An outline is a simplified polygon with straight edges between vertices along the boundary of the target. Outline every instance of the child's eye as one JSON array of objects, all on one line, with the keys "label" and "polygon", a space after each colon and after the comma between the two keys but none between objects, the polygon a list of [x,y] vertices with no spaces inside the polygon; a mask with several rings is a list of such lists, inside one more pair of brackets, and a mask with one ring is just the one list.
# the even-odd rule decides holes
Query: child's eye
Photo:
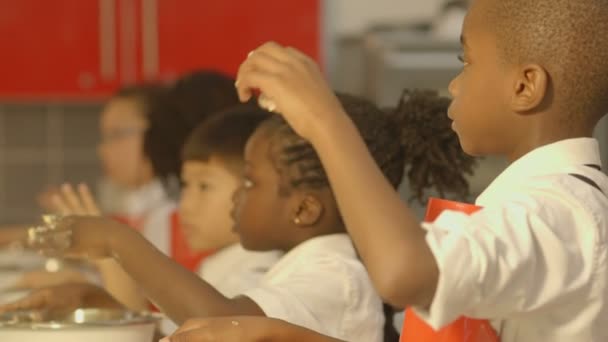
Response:
[{"label": "child's eye", "polygon": [[467,66],[469,63],[466,61],[463,53],[462,53],[457,56],[457,57],[460,62],[465,66]]}]

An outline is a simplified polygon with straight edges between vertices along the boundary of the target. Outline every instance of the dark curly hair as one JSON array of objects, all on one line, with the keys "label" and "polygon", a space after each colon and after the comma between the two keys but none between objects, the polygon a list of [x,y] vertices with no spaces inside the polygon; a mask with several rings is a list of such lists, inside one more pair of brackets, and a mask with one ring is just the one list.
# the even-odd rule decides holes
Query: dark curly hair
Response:
[{"label": "dark curly hair", "polygon": [[149,158],[155,175],[166,184],[168,180],[178,177],[181,172],[181,149],[191,131],[201,122],[212,114],[239,103],[233,79],[220,73],[209,70],[201,70],[184,75],[173,84],[167,87],[157,84],[146,84],[127,87],[118,91],[112,98],[129,98],[138,102],[148,122],[148,128],[144,135],[144,154]]},{"label": "dark curly hair", "polygon": [[[461,150],[457,136],[451,128],[451,122],[447,116],[447,111],[450,101],[433,91],[405,90],[397,107],[389,110],[382,110],[369,101],[357,97],[341,94],[338,97],[345,111],[354,123],[379,167],[392,185],[397,188],[402,181],[406,169],[409,183],[415,192],[415,198],[424,204],[425,190],[434,188],[443,196],[446,192],[453,193],[461,199],[466,198],[469,193],[469,185],[464,175],[472,173],[476,161]],[[317,153],[309,142],[296,134],[282,117],[275,116],[264,124],[271,132],[270,157],[281,177],[280,195],[288,194],[292,189],[302,187],[318,189],[329,186],[329,181]],[[384,308],[386,320],[384,332],[384,341],[396,341],[400,338],[394,328],[392,320],[394,313],[394,309],[385,304]]]},{"label": "dark curly hair", "polygon": [[187,74],[178,79],[171,87],[171,95],[175,103],[176,109],[183,117],[188,125],[193,128],[210,115],[227,108],[240,103],[238,97],[234,84],[234,79],[222,73],[211,70],[199,70]]},{"label": "dark curly hair", "polygon": [[[458,138],[451,128],[451,122],[447,116],[447,109],[451,100],[439,96],[435,91],[413,90],[405,90],[396,108],[386,110],[382,110],[369,101],[353,96],[342,94],[337,95],[342,105],[357,128],[376,162],[392,185],[397,188],[400,184],[406,171],[409,183],[415,193],[415,198],[424,203],[426,190],[434,189],[444,196],[449,193],[455,195],[460,199],[465,199],[469,194],[469,185],[465,175],[471,174],[476,163],[475,159],[465,154],[460,147]],[[309,142],[296,134],[281,116],[274,116],[267,124],[273,133],[272,158],[282,178],[282,191],[300,187],[320,188],[329,186],[329,181],[315,150]]]},{"label": "dark curly hair", "polygon": [[449,194],[460,200],[466,200],[470,194],[469,184],[465,176],[473,173],[477,160],[465,154],[460,145],[458,137],[451,128],[452,122],[447,116],[447,110],[451,101],[447,98],[438,96],[437,92],[426,90],[405,90],[397,106],[393,111],[394,118],[402,128],[400,136],[404,154],[408,183],[414,191],[414,196],[420,203],[424,203],[427,189],[435,189],[443,198]]},{"label": "dark curly hair", "polygon": [[120,89],[112,98],[129,99],[138,103],[148,124],[147,128],[144,134],[144,154],[150,160],[155,176],[164,181],[173,176],[179,175],[181,170],[180,150],[191,129],[187,123],[175,108],[171,95],[170,89],[158,84],[141,84]]}]

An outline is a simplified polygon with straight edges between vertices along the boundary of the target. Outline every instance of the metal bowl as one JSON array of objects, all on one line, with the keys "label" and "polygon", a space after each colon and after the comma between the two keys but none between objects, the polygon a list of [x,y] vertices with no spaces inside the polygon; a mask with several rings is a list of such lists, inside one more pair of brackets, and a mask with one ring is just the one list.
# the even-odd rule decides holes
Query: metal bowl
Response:
[{"label": "metal bowl", "polygon": [[68,329],[94,327],[121,326],[138,325],[150,323],[155,323],[160,320],[161,316],[145,312],[140,313],[128,311],[120,310],[89,308],[81,308],[66,314],[46,314],[43,312],[35,310],[17,311],[0,315],[0,328],[17,328],[42,329]]},{"label": "metal bowl", "polygon": [[141,313],[119,310],[81,308],[67,314],[46,314],[40,311],[19,311],[0,315],[0,341],[5,342],[21,341],[42,342],[59,341],[63,342],[80,341],[95,342],[99,341],[128,342],[151,342],[154,335],[154,330],[161,316],[150,313]]}]

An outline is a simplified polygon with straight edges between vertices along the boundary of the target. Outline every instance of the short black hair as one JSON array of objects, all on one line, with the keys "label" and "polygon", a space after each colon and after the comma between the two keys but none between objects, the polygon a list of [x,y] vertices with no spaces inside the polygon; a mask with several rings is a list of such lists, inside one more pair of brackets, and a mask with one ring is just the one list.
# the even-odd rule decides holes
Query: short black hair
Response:
[{"label": "short black hair", "polygon": [[499,51],[509,63],[536,63],[546,69],[550,75],[552,88],[560,102],[561,110],[577,116],[591,119],[594,125],[608,110],[608,0],[475,0],[486,1],[490,9],[486,15],[488,24],[496,33]]},{"label": "short black hair", "polygon": [[230,108],[222,112],[217,113],[211,116],[200,124],[191,134],[188,138],[182,150],[182,161],[201,161],[206,162],[212,157],[218,157],[229,166],[233,165],[242,166],[244,159],[244,150],[248,139],[259,125],[265,120],[269,118],[271,114],[254,104],[242,104]]}]

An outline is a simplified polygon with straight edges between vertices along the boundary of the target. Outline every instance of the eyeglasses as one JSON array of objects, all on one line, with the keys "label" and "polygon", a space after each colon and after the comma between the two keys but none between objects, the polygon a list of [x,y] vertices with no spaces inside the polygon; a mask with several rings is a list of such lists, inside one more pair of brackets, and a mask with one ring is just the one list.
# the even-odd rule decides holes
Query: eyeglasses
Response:
[{"label": "eyeglasses", "polygon": [[102,134],[101,139],[101,144],[105,144],[125,139],[130,137],[135,136],[142,134],[145,130],[141,128],[129,127],[127,128],[116,129],[106,133]]}]

